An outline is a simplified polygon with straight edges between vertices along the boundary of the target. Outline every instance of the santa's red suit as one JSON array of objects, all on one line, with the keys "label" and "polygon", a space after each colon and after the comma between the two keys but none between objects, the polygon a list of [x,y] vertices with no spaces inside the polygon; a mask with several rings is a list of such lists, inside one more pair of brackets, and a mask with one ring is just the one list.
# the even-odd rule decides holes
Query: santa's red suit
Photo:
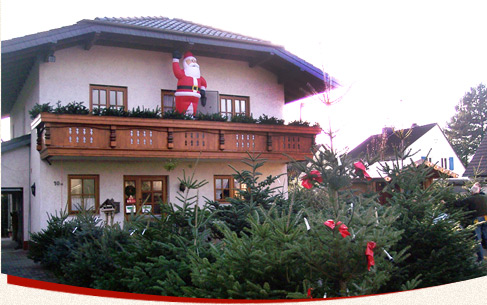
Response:
[{"label": "santa's red suit", "polygon": [[[180,67],[178,58],[173,58],[173,73],[178,80],[177,85],[177,89],[175,93],[176,111],[180,113],[196,114],[197,107],[200,97],[205,97],[205,92],[207,84],[205,79],[199,75],[199,68],[194,57],[191,52],[186,52],[184,55],[183,62],[185,69],[181,69]],[[186,70],[189,74],[189,69],[193,69],[197,73],[190,73],[194,76],[188,76],[185,72]]]}]

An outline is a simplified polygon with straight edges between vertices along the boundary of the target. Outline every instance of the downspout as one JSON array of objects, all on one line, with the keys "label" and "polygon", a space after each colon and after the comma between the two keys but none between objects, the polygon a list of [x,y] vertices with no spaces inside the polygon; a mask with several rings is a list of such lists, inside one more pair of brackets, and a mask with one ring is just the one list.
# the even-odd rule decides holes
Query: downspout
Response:
[{"label": "downspout", "polygon": [[[28,232],[27,241],[30,241],[31,229],[31,215],[32,197],[32,193],[29,191],[28,190],[29,196],[29,200],[28,205],[29,209],[28,214],[28,226],[27,230]],[[32,168],[31,155],[32,143],[32,139],[31,142],[29,149],[29,173],[28,171],[29,179],[29,188],[32,184]],[[32,138],[32,132],[31,134],[31,140]]]}]

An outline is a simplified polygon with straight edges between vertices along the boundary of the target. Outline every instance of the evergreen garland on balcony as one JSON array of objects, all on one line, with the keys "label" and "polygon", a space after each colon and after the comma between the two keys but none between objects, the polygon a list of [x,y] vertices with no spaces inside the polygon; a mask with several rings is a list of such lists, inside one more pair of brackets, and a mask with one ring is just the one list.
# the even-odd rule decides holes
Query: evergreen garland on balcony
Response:
[{"label": "evergreen garland on balcony", "polygon": [[[208,114],[198,113],[194,116],[190,115],[182,114],[174,110],[162,112],[161,108],[151,109],[138,106],[130,110],[125,110],[124,107],[112,108],[95,108],[90,112],[89,108],[83,105],[85,102],[78,102],[74,101],[63,106],[61,105],[61,101],[57,101],[55,108],[49,104],[51,103],[35,104],[29,112],[31,119],[35,119],[40,113],[67,114],[104,116],[125,117],[148,118],[156,118],[180,120],[192,120],[207,121],[228,122],[228,117],[218,113]],[[237,123],[263,124],[268,125],[285,125],[284,120],[276,117],[263,114],[257,119],[253,118],[252,115],[248,116],[242,115],[236,115],[231,117],[230,122]],[[290,126],[298,126],[309,127],[311,123],[303,121],[294,121],[288,124]],[[313,127],[320,127],[316,123]]]}]

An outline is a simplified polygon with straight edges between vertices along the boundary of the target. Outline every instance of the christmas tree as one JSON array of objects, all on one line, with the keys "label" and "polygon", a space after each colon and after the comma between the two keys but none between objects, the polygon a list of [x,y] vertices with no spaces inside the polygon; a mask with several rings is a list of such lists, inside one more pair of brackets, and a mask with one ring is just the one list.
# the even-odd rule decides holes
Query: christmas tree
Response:
[{"label": "christmas tree", "polygon": [[474,238],[473,225],[466,220],[467,213],[460,209],[449,208],[457,196],[444,178],[434,179],[430,186],[424,182],[432,177],[434,168],[422,164],[418,165],[412,162],[412,151],[399,151],[394,161],[384,164],[382,169],[384,177],[391,178],[385,190],[390,196],[386,204],[399,209],[399,216],[394,224],[395,229],[403,231],[401,238],[392,248],[397,251],[407,249],[408,256],[403,262],[397,262],[398,270],[392,276],[385,291],[407,290],[411,288],[428,287],[475,278],[486,274],[485,265],[476,263],[476,254],[477,244]]},{"label": "christmas tree", "polygon": [[[281,186],[275,186],[276,182],[284,173],[279,176],[274,176],[270,175],[264,178],[259,170],[265,164],[266,160],[261,158],[260,155],[253,155],[248,152],[248,157],[241,161],[250,169],[240,171],[229,165],[236,173],[232,176],[241,187],[237,191],[238,195],[227,199],[228,203],[222,204],[215,201],[209,201],[210,209],[215,215],[218,223],[224,222],[232,232],[236,232],[238,236],[245,228],[251,227],[248,218],[254,211],[268,210],[274,205],[280,205],[284,200],[284,198]],[[221,238],[222,236],[218,230],[214,229],[213,232],[217,237]]]},{"label": "christmas tree", "polygon": [[[404,251],[397,253],[389,249],[399,240],[401,232],[392,228],[397,216],[392,208],[382,207],[375,201],[375,197],[366,198],[350,189],[352,178],[356,176],[354,167],[344,154],[339,158],[335,152],[323,147],[315,152],[315,158],[308,160],[307,166],[301,169],[306,173],[301,182],[308,189],[305,193],[312,193],[315,203],[309,204],[302,191],[292,193],[287,201],[279,200],[268,205],[260,205],[249,211],[244,219],[248,225],[237,234],[226,221],[218,223],[222,236],[220,242],[213,246],[211,258],[193,258],[192,283],[197,287],[194,291],[196,297],[272,299],[359,295],[377,292],[387,281],[396,267],[390,261],[392,255],[396,261],[402,261]],[[248,163],[253,172],[261,163]],[[248,206],[251,202],[244,199],[241,204]],[[247,191],[257,196],[256,189]],[[254,180],[253,188],[261,184]],[[236,178],[246,175],[236,174]]]},{"label": "christmas tree", "polygon": [[299,181],[306,190],[297,190],[297,197],[304,198],[307,206],[304,213],[306,218],[307,236],[296,251],[301,253],[309,270],[308,278],[312,296],[344,296],[368,294],[376,292],[385,285],[392,273],[396,271],[396,266],[392,261],[399,262],[404,259],[404,251],[395,251],[393,247],[400,239],[401,231],[393,227],[398,216],[396,208],[378,205],[376,196],[366,196],[352,187],[352,180],[357,179],[366,179],[365,166],[352,163],[346,154],[340,154],[324,146],[315,150],[313,159],[309,159],[306,166],[300,165],[304,174]]}]

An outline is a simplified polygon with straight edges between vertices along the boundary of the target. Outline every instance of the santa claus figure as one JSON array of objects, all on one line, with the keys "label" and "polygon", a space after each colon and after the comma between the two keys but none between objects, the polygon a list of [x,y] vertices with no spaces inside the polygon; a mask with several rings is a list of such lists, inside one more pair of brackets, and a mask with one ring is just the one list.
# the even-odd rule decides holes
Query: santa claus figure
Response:
[{"label": "santa claus figure", "polygon": [[196,59],[191,52],[185,52],[183,59],[183,69],[180,68],[179,62],[181,58],[181,54],[176,50],[173,54],[173,73],[178,80],[177,89],[175,93],[176,111],[183,114],[192,115],[196,113],[199,99],[201,98],[202,106],[205,106],[206,102],[206,96],[205,92],[207,84],[205,79],[200,74],[200,69]]}]

